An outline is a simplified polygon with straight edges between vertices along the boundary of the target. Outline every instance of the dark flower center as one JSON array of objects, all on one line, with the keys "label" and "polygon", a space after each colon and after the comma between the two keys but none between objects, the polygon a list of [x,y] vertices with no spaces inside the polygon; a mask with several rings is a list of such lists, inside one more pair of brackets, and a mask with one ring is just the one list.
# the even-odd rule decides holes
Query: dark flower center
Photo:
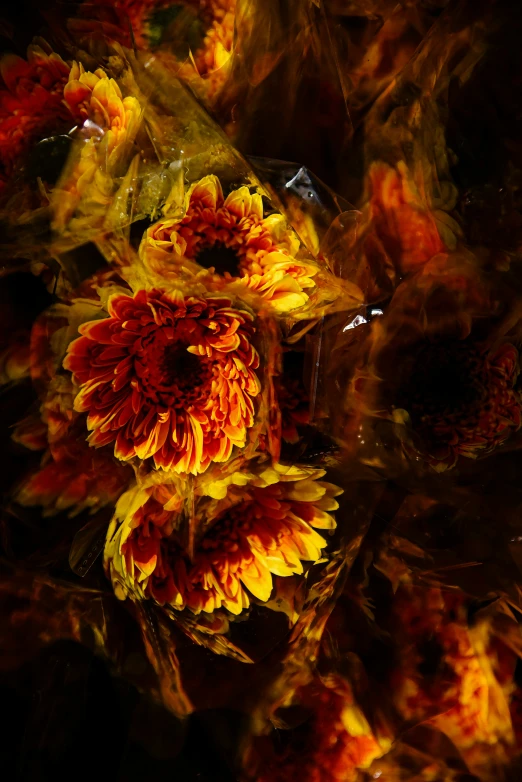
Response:
[{"label": "dark flower center", "polygon": [[231,276],[235,277],[240,276],[240,267],[239,269],[240,260],[235,250],[220,243],[216,243],[202,249],[198,254],[196,259],[199,264],[207,269],[214,268],[217,274],[223,275],[228,272]]},{"label": "dark flower center", "polygon": [[192,388],[202,382],[202,365],[198,357],[187,351],[187,346],[179,343],[173,343],[165,347],[160,365],[160,370],[162,377],[163,384],[166,386],[176,385],[179,390],[187,390]]},{"label": "dark flower center", "polygon": [[453,344],[441,342],[427,346],[421,351],[415,363],[413,378],[413,391],[409,400],[404,406],[409,408],[413,418],[421,418],[434,415],[448,415],[472,412],[486,400],[488,393],[488,382],[487,361],[476,346],[467,344]]}]

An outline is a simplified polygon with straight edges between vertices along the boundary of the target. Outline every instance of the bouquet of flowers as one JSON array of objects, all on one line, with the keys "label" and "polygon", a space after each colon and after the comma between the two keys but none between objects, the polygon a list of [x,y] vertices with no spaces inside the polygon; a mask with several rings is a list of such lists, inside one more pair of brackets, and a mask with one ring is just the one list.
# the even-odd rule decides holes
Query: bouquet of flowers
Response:
[{"label": "bouquet of flowers", "polygon": [[[516,111],[491,120],[487,131],[510,151],[481,163],[469,118],[482,104],[474,91],[487,70],[500,82],[506,49],[519,59],[508,2],[472,3],[306,0],[290,3],[247,0],[95,0],[46,8],[38,33],[20,56],[21,26],[5,21],[4,37],[10,42],[0,64],[0,214],[2,242],[0,377],[4,393],[4,492],[0,600],[6,628],[1,672],[17,677],[65,640],[103,663],[105,676],[139,700],[130,734],[154,764],[164,762],[183,779],[334,782],[516,779],[522,733],[520,551],[518,466],[522,407],[519,379],[522,318],[518,255],[522,236]],[[40,778],[42,760],[24,727],[30,751],[23,778]],[[123,778],[134,778],[121,747],[113,756]],[[206,766],[193,746],[202,735],[210,748]],[[110,712],[107,683],[93,708]]]}]

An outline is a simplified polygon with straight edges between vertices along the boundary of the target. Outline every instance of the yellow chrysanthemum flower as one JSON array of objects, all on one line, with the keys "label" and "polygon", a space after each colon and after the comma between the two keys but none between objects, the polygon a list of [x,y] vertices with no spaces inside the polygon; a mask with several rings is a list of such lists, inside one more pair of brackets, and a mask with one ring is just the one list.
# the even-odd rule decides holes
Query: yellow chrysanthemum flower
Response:
[{"label": "yellow chrysanthemum flower", "polygon": [[236,615],[249,607],[252,596],[263,602],[269,601],[275,575],[284,577],[303,573],[303,561],[317,562],[327,542],[315,529],[333,529],[336,523],[330,513],[338,508],[335,498],[342,490],[321,480],[325,471],[302,467],[278,466],[250,473],[248,483],[235,475],[211,492],[220,497],[227,482],[225,497],[216,500],[209,496],[209,478],[193,484],[194,493],[200,496],[197,506],[198,523],[201,527],[192,562],[186,555],[180,529],[184,499],[180,480],[174,476],[160,483],[154,474],[143,485],[125,493],[119,501],[108,533],[105,554],[105,564],[118,598],[148,599],[178,609],[188,608],[195,614],[224,608]]}]

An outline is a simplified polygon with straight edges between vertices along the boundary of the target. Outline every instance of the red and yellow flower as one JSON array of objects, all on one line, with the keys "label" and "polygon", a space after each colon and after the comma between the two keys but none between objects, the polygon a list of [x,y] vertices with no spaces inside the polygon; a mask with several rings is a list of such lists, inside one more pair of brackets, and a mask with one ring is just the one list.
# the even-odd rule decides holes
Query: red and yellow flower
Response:
[{"label": "red and yellow flower", "polygon": [[5,86],[0,91],[0,189],[13,174],[16,165],[23,155],[29,152],[33,144],[44,137],[50,130],[54,130],[60,121],[69,119],[69,113],[63,102],[63,91],[69,72],[69,67],[60,56],[43,46],[31,45],[28,49],[26,61],[14,54],[5,55],[0,62],[0,72]]},{"label": "red and yellow flower", "polygon": [[130,491],[121,497],[108,533],[104,562],[118,597],[149,598],[177,609],[187,608],[196,614],[224,608],[236,615],[249,607],[252,596],[262,602],[268,601],[272,592],[274,575],[282,577],[303,573],[303,561],[314,562],[320,559],[327,542],[314,529],[333,529],[335,525],[331,512],[339,506],[334,498],[340,491],[337,487],[320,480],[325,471],[278,465],[272,468],[231,475],[220,487],[205,481],[196,485],[198,523],[201,525],[192,561],[186,556],[181,530],[184,497],[179,480],[166,480],[160,485],[154,475],[142,486]]},{"label": "red and yellow flower", "polygon": [[298,238],[280,213],[264,216],[263,198],[257,193],[252,194],[246,185],[231,191],[225,199],[219,178],[211,174],[191,186],[186,196],[184,217],[163,218],[148,229],[141,245],[140,254],[148,271],[162,277],[178,277],[183,273],[196,275],[207,284],[217,288],[236,283],[236,289],[257,293],[277,313],[289,312],[306,304],[309,290],[316,287],[312,278],[319,272],[315,262],[296,258],[300,246]]},{"label": "red and yellow flower", "polygon": [[121,460],[154,458],[155,466],[177,472],[197,474],[207,469],[211,462],[223,462],[229,459],[235,446],[241,448],[246,444],[247,431],[254,424],[255,398],[260,394],[261,386],[256,372],[260,359],[252,343],[255,330],[252,316],[246,311],[233,308],[230,299],[183,296],[180,292],[140,291],[133,296],[121,294],[110,296],[107,318],[82,324],[79,330],[82,335],[70,345],[63,366],[72,372],[74,381],[80,387],[75,402],[75,410],[88,413],[89,442],[96,447],[115,442],[115,456]]},{"label": "red and yellow flower", "polygon": [[[316,679],[299,688],[291,705],[302,712],[303,723],[289,731],[289,740],[285,749],[276,753],[273,748],[261,741],[250,755],[249,765],[260,782],[354,782],[360,778],[360,773],[369,767],[376,758],[380,758],[389,749],[390,741],[374,735],[363,713],[355,702],[350,684],[338,676],[330,676],[325,680]],[[278,713],[284,719],[284,710]]]},{"label": "red and yellow flower", "polygon": [[236,0],[210,0],[205,4],[210,24],[206,32],[202,46],[196,52],[194,58],[198,72],[201,76],[209,75],[223,67],[228,61],[233,46],[235,11]]},{"label": "red and yellow flower", "polygon": [[55,229],[63,229],[83,198],[88,225],[92,224],[93,216],[104,216],[113,194],[113,179],[130,148],[140,125],[142,111],[138,99],[133,96],[123,97],[119,85],[101,69],[91,72],[85,71],[82,65],[74,62],[64,89],[64,101],[75,121],[84,124],[84,131],[90,134],[80,148],[79,154],[73,157],[52,195]]},{"label": "red and yellow flower", "polygon": [[[470,627],[468,623],[466,598],[462,593],[444,592],[438,588],[414,587],[400,587],[394,606],[394,615],[401,647],[400,668],[393,682],[394,702],[405,719],[430,725],[447,735],[460,752],[472,773],[478,773],[481,779],[494,781],[497,762],[505,763],[514,740],[510,711],[510,689],[500,675],[498,651],[490,620],[484,619]],[[431,670],[429,676],[423,668],[428,659]],[[508,651],[514,661],[515,655]]]}]

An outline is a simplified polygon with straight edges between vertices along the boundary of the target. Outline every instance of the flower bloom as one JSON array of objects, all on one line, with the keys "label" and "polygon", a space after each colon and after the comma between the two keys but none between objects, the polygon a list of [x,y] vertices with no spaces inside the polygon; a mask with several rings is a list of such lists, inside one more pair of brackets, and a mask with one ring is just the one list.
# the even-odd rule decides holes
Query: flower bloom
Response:
[{"label": "flower bloom", "polygon": [[404,390],[404,396],[398,403],[407,410],[414,430],[420,437],[430,463],[439,471],[455,465],[459,456],[471,458],[490,452],[521,427],[522,420],[520,396],[515,387],[519,372],[519,354],[515,346],[507,342],[490,350],[485,346],[471,340],[445,342],[441,341],[426,345],[417,358],[413,371],[417,381],[414,386]]},{"label": "flower bloom", "polygon": [[277,312],[286,312],[302,306],[309,300],[306,290],[314,287],[313,277],[319,270],[313,262],[294,258],[299,249],[299,240],[280,214],[265,216],[261,196],[257,193],[252,195],[246,186],[232,190],[225,199],[218,177],[209,175],[190,187],[185,200],[186,213],[183,218],[165,218],[152,225],[147,231],[140,249],[141,257],[149,270],[161,276],[177,275],[189,269],[200,276],[208,269],[213,283],[218,286],[235,281],[261,296]]},{"label": "flower bloom", "polygon": [[520,428],[522,421],[522,398],[516,384],[520,369],[516,330],[521,328],[515,324],[508,335],[501,332],[497,314],[501,306],[497,292],[482,281],[474,268],[467,268],[463,259],[458,257],[452,262],[440,255],[436,264],[430,263],[422,273],[399,286],[384,316],[373,321],[362,338],[348,393],[351,419],[348,427],[352,443],[361,433],[361,439],[368,443],[373,435],[362,431],[378,419],[387,418],[396,425],[396,435],[401,438],[404,452],[440,472],[453,468],[460,458],[478,458],[492,452]]},{"label": "flower bloom", "polygon": [[[110,202],[112,191],[112,178],[134,139],[141,119],[141,108],[137,98],[130,96],[124,98],[116,81],[108,76],[102,69],[97,69],[94,73],[86,71],[81,64],[73,62],[63,94],[65,104],[78,124],[87,122],[86,129],[93,134],[81,147],[79,155],[67,169],[58,186],[53,193],[54,223],[56,228],[62,228],[74,212],[82,198],[103,211]],[[89,217],[92,224],[92,209]]]},{"label": "flower bloom", "polygon": [[330,512],[339,506],[334,498],[340,491],[337,487],[319,480],[325,471],[279,465],[256,476],[251,476],[247,484],[237,477],[230,483],[225,497],[217,501],[209,499],[207,486],[203,484],[199,492],[203,495],[196,512],[205,519],[205,528],[196,545],[193,560],[187,559],[180,533],[180,511],[183,505],[183,498],[176,485],[167,483],[127,492],[119,501],[107,538],[105,562],[117,595],[122,598],[129,595],[141,599],[149,598],[177,609],[189,608],[195,614],[224,608],[237,615],[250,606],[250,594],[264,603],[269,600],[273,587],[273,575],[284,577],[303,573],[303,561],[317,562],[327,541],[313,529],[332,529],[336,525]]},{"label": "flower bloom", "polygon": [[105,506],[114,503],[130,482],[132,470],[116,460],[108,448],[97,450],[91,449],[85,440],[85,425],[73,408],[75,390],[69,375],[57,374],[50,381],[38,415],[33,415],[20,422],[13,435],[14,440],[33,450],[45,450],[39,468],[22,481],[15,493],[15,501],[24,506],[43,506],[43,516],[50,516],[62,511],[67,511],[71,517],[86,509],[93,513]]},{"label": "flower bloom", "polygon": [[389,746],[389,740],[376,738],[362,712],[355,703],[350,685],[339,676],[329,676],[326,682],[313,681],[297,690],[294,707],[299,706],[307,717],[305,723],[291,730],[287,746],[276,754],[271,748],[261,753],[263,747],[260,743],[255,755],[251,754],[251,764],[257,766],[255,778],[262,782],[355,782],[360,776],[361,771],[368,768],[376,758],[381,757]]},{"label": "flower bloom", "polygon": [[11,176],[20,157],[30,150],[35,141],[42,139],[50,129],[55,129],[58,121],[69,118],[69,113],[63,102],[63,91],[69,72],[69,66],[56,54],[50,50],[46,51],[39,46],[32,45],[28,48],[27,61],[14,54],[5,55],[0,62],[0,70],[5,86],[0,92],[0,189]]},{"label": "flower bloom", "polygon": [[254,399],[262,390],[255,371],[259,365],[259,357],[251,342],[255,331],[250,313],[232,308],[230,299],[185,297],[178,292],[141,291],[132,296],[116,294],[109,299],[107,318],[82,324],[79,330],[82,335],[70,345],[63,366],[71,371],[75,382],[81,388],[75,400],[75,411],[88,413],[89,443],[97,447],[115,441],[115,456],[121,460],[154,458],[156,467],[195,474],[205,471],[212,461],[223,462],[230,458],[234,446],[244,447],[247,431],[254,424]]},{"label": "flower bloom", "polygon": [[[462,593],[444,592],[437,588],[423,587],[399,588],[394,609],[395,625],[399,630],[398,637],[402,640],[399,658],[401,671],[396,677],[393,689],[395,703],[406,720],[422,721],[446,734],[461,753],[472,773],[480,772],[480,779],[496,780],[496,762],[505,763],[507,754],[514,740],[509,704],[509,689],[499,675],[499,650],[495,646],[491,623],[486,618],[469,628],[466,599]],[[506,650],[508,655],[515,657],[512,652]]]},{"label": "flower bloom", "polygon": [[370,217],[377,236],[387,254],[400,272],[415,271],[439,253],[444,252],[446,248],[439,235],[434,217],[422,203],[422,200],[409,179],[405,164],[400,162],[396,170],[383,163],[377,162],[370,167],[369,178],[371,191],[370,204]]}]

